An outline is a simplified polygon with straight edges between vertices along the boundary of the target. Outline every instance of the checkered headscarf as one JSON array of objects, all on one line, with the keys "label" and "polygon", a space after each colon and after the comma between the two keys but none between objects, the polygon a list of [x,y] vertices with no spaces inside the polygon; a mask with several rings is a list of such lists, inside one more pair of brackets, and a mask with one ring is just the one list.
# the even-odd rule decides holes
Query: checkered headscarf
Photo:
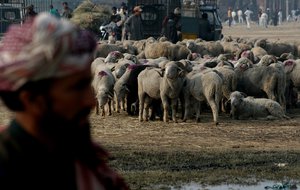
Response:
[{"label": "checkered headscarf", "polygon": [[0,44],[0,91],[14,91],[18,89],[23,85],[29,81],[36,81],[49,78],[54,78],[66,76],[83,70],[89,67],[93,59],[94,50],[96,46],[96,42],[93,36],[87,31],[80,29],[68,21],[63,19],[58,19],[52,16],[48,13],[41,13],[33,19],[26,22],[22,25],[12,25],[4,36],[3,40]]}]

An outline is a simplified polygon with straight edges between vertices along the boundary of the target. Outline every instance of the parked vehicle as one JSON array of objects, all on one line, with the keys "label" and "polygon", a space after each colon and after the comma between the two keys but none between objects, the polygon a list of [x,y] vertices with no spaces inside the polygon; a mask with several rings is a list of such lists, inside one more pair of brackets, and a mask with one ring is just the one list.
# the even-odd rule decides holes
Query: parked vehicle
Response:
[{"label": "parked vehicle", "polygon": [[26,7],[31,6],[29,5],[34,5],[34,10],[38,13],[46,11],[49,11],[49,6],[55,0],[1,0],[0,5],[0,36],[2,36],[7,30],[10,24],[20,24],[24,21],[24,17],[26,9]]},{"label": "parked vehicle", "polygon": [[[207,41],[214,41],[222,39],[223,36],[222,31],[222,25],[221,20],[218,13],[217,3],[218,2],[214,0],[210,1],[199,1],[199,0],[191,4],[182,4],[181,11],[182,33],[182,39],[194,39],[199,38],[203,39]],[[203,18],[203,15],[206,15],[209,25],[209,26],[206,25],[205,18]]]},{"label": "parked vehicle", "polygon": [[21,11],[20,8],[10,6],[6,5],[0,5],[0,34],[2,34],[6,32],[10,24],[21,23],[22,21],[21,15]]},{"label": "parked vehicle", "polygon": [[[221,39],[223,37],[222,32],[222,26],[218,11],[218,7],[217,0],[195,0],[191,1],[185,0],[128,0],[129,10],[138,5],[142,6],[143,11],[141,15],[143,24],[144,34],[144,39],[150,36],[157,37],[161,36],[162,26],[162,22],[165,17],[171,12],[173,12],[175,8],[179,7],[181,10],[181,27],[182,39],[190,39],[201,38],[207,40],[213,40],[213,41]],[[199,35],[203,32],[202,17],[203,13],[207,14],[210,25],[209,29],[206,33],[205,37]]]}]

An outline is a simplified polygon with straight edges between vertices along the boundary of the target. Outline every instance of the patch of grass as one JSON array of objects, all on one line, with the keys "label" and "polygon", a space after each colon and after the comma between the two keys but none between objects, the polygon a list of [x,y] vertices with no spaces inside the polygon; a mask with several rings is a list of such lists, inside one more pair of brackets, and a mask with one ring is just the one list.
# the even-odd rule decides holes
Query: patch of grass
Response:
[{"label": "patch of grass", "polygon": [[[194,182],[205,185],[215,185],[223,183],[249,185],[257,183],[260,180],[282,180],[287,178],[292,179],[300,179],[300,152],[290,151],[265,151],[243,150],[222,150],[216,151],[208,150],[204,150],[200,152],[182,151],[183,150],[175,151],[143,150],[124,150],[119,147],[109,147],[110,151],[113,156],[110,164],[120,172],[125,178],[131,189],[156,189],[166,188],[170,185],[179,186],[185,183]],[[276,163],[288,163],[283,167],[278,167]]]}]

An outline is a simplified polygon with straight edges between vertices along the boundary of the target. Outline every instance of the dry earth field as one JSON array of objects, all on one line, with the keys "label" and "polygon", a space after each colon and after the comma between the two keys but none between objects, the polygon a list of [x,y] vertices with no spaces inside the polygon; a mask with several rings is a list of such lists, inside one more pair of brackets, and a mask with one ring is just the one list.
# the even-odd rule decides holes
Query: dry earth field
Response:
[{"label": "dry earth field", "polygon": [[[132,189],[170,189],[169,185],[174,185],[180,190],[182,184],[192,182],[207,185],[226,183],[235,184],[252,184],[264,180],[292,180],[300,181],[300,108],[288,110],[288,116],[293,118],[289,120],[263,121],[252,120],[242,121],[232,120],[227,114],[220,114],[220,125],[214,127],[211,113],[207,112],[202,115],[200,124],[190,120],[186,123],[182,123],[180,119],[178,123],[164,123],[158,120],[150,122],[139,122],[137,117],[128,117],[125,112],[115,113],[111,116],[103,118],[92,113],[91,118],[94,139],[102,144],[111,154],[110,164],[123,175]],[[231,27],[224,26],[224,36],[260,38],[265,38],[275,40],[279,39],[291,41],[300,39],[300,23],[289,23],[276,27],[271,26],[267,29],[259,28],[254,24],[250,30],[244,25]],[[6,124],[11,116],[4,107],[0,105],[0,124]]]}]

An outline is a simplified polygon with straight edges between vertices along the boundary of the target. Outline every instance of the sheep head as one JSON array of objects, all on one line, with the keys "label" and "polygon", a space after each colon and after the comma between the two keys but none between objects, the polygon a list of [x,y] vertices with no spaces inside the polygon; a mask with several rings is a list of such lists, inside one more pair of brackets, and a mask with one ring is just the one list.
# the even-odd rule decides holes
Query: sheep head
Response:
[{"label": "sheep head", "polygon": [[244,71],[252,67],[253,65],[252,61],[247,58],[243,57],[242,59],[241,57],[235,65],[235,69],[240,69],[238,70]]},{"label": "sheep head", "polygon": [[243,101],[243,100],[247,95],[245,93],[237,91],[235,91],[230,94],[230,99],[229,99],[231,103],[231,107],[234,108],[235,108],[241,105]]},{"label": "sheep head", "polygon": [[170,62],[166,64],[165,69],[165,76],[169,79],[175,79],[179,77],[183,77],[184,75],[184,65],[180,62]]},{"label": "sheep head", "polygon": [[276,63],[277,61],[276,57],[272,55],[264,55],[259,62],[258,65],[263,66],[268,66],[273,63]]},{"label": "sheep head", "polygon": [[285,73],[289,73],[292,72],[292,71],[296,64],[295,60],[291,59],[287,60],[283,62]]}]

